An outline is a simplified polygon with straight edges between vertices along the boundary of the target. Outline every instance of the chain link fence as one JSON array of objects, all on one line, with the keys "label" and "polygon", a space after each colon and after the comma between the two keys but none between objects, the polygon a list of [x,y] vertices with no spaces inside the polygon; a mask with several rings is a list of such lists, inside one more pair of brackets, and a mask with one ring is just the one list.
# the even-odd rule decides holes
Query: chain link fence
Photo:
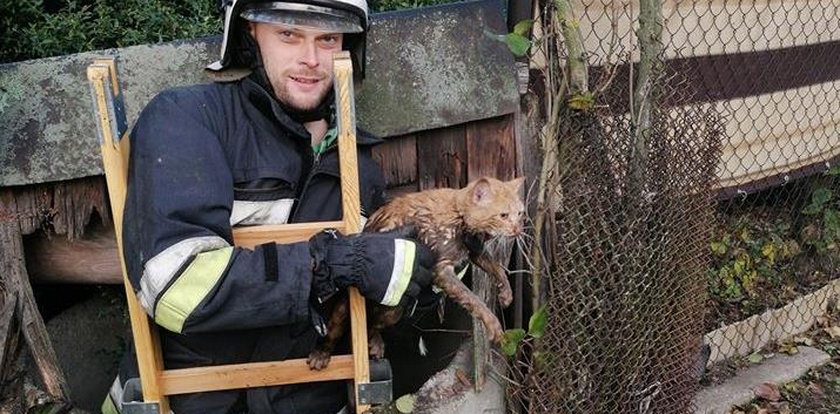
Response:
[{"label": "chain link fence", "polygon": [[[834,166],[840,154],[840,0],[733,1],[729,0],[665,2],[661,4],[662,50],[646,48],[651,21],[643,12],[652,2],[560,1],[544,3],[535,26],[531,61],[537,78],[532,87],[543,100],[536,109],[544,125],[540,134],[545,155],[535,225],[542,248],[531,254],[532,266],[544,277],[537,290],[547,310],[548,324],[542,337],[525,339],[512,373],[514,406],[533,413],[685,413],[696,410],[693,401],[705,369],[776,346],[814,327],[828,312],[840,290],[838,259],[840,228],[840,168]],[[582,62],[585,76],[576,78],[575,58]],[[646,64],[653,69],[645,79]]]}]

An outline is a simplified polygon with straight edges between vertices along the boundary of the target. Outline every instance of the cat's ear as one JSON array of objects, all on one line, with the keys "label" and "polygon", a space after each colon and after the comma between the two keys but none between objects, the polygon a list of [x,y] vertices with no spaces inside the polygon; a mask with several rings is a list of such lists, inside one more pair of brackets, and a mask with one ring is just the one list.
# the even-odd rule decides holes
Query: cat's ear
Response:
[{"label": "cat's ear", "polygon": [[508,185],[512,188],[515,193],[521,193],[522,188],[524,183],[525,177],[523,176],[524,177],[519,177],[514,179],[510,181],[508,181]]},{"label": "cat's ear", "polygon": [[472,202],[477,205],[483,205],[487,204],[490,200],[491,196],[491,192],[490,183],[486,178],[481,178],[477,180],[472,189]]}]

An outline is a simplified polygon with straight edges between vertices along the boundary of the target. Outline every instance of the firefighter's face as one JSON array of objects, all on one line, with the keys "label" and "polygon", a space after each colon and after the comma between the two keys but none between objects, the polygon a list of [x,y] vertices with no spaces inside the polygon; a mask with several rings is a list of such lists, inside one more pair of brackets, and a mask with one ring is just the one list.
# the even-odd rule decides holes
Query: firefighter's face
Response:
[{"label": "firefighter's face", "polygon": [[298,110],[311,110],[318,106],[332,87],[333,77],[333,54],[342,48],[343,34],[335,33],[309,28],[276,24],[250,23],[249,30],[259,46],[266,72],[277,98],[286,105]]}]

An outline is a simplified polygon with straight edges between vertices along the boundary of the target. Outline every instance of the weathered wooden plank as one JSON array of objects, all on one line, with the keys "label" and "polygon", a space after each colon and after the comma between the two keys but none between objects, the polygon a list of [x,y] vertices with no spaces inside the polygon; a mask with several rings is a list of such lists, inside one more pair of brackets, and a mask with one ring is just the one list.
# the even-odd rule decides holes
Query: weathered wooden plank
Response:
[{"label": "weathered wooden plank", "polygon": [[470,123],[466,127],[466,145],[468,153],[467,177],[470,182],[483,176],[490,176],[502,180],[508,180],[515,177],[517,165],[516,158],[516,146],[514,135],[513,115],[494,118]]},{"label": "weathered wooden plank", "polygon": [[[14,362],[17,358],[18,354],[18,339],[20,334],[18,296],[15,292],[3,291],[0,295],[0,329],[0,384],[5,384],[7,379],[14,375]],[[0,400],[3,399],[2,393],[0,393]]]},{"label": "weathered wooden plank", "polygon": [[467,182],[467,152],[465,136],[465,127],[463,125],[441,129],[423,132],[418,135],[417,156],[419,190],[424,190],[432,188],[462,188]]},{"label": "weathered wooden plank", "polygon": [[[69,391],[42,319],[36,304],[23,261],[24,257],[20,229],[17,221],[0,221],[0,284],[8,291],[17,293],[21,301],[21,328],[40,375],[41,380],[50,396],[59,400],[68,401]],[[0,198],[8,198],[8,193],[0,194]],[[7,200],[3,205],[8,205],[12,203]]]},{"label": "weathered wooden plank", "polygon": [[[367,76],[356,102],[359,125],[380,136],[391,136],[452,125],[514,112],[518,103],[513,58],[505,44],[490,35],[508,33],[496,0],[483,0],[412,10],[373,15],[368,44]],[[140,110],[158,91],[170,87],[209,81],[202,74],[203,67],[218,58],[219,37],[209,37],[190,41],[129,47],[0,65],[0,88],[4,94],[0,111],[0,186],[23,185],[85,177],[102,173],[90,95],[84,69],[95,57],[103,55],[118,56],[127,118],[135,121]]]},{"label": "weathered wooden plank", "polygon": [[[468,153],[467,172],[468,182],[487,175],[504,181],[515,177],[517,168],[513,116],[509,115],[470,123],[465,126],[465,145]],[[490,358],[490,349],[483,324],[474,319],[473,327],[474,345],[474,383],[476,391],[480,391],[485,384],[487,375],[486,371]],[[472,291],[492,309],[497,309],[496,293],[490,275],[474,266],[472,270]],[[501,244],[492,249],[492,256],[500,260],[506,260],[510,255],[513,246],[506,244]]]},{"label": "weathered wooden plank", "polygon": [[416,182],[417,178],[417,144],[415,135],[406,135],[389,138],[383,143],[374,147],[372,151],[372,155],[374,159],[379,165],[386,182],[387,187],[397,187]]},{"label": "weathered wooden plank", "polygon": [[[537,97],[533,95],[524,95],[519,109],[514,115],[514,132],[516,145],[517,163],[518,174],[525,176],[525,187],[526,213],[527,217],[534,217],[537,203],[527,201],[534,200],[542,162],[542,155],[539,146],[539,127],[536,114],[539,109]],[[523,316],[532,311],[528,305],[532,303],[532,290],[530,286],[530,279],[522,275],[514,278],[513,288],[514,296],[513,324],[516,329],[526,326]],[[525,257],[528,253],[516,248],[515,269],[526,269]],[[527,220],[526,226],[530,224]]]},{"label": "weathered wooden plank", "polygon": [[89,177],[64,182],[2,188],[0,192],[4,193],[9,201],[5,210],[6,218],[0,217],[0,219],[17,220],[22,234],[29,234],[39,229],[47,229],[57,234],[64,234],[71,240],[81,236],[91,217],[92,212],[97,211],[105,221],[110,217],[105,204],[104,180],[100,177]]}]

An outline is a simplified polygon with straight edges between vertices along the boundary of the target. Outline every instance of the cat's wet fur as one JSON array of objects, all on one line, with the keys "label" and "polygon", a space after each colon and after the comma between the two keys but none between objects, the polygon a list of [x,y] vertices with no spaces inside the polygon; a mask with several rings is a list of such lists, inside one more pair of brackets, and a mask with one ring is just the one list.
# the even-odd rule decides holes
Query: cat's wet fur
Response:
[{"label": "cat's wet fur", "polygon": [[[437,259],[434,269],[434,282],[447,296],[467,310],[484,324],[488,339],[497,343],[502,340],[503,328],[493,312],[468,288],[457,278],[455,270],[471,262],[489,274],[496,283],[499,303],[506,308],[513,301],[512,292],[505,269],[501,264],[491,259],[483,247],[485,242],[496,237],[514,237],[521,234],[524,205],[521,195],[524,177],[505,182],[484,176],[461,189],[434,189],[403,195],[392,200],[373,214],[365,226],[365,232],[385,232],[410,226],[416,231],[417,239],[436,253]],[[327,335],[310,355],[308,362],[311,369],[322,369],[327,366],[336,342],[346,330],[349,308],[345,300],[335,306],[327,324]],[[384,343],[380,333],[383,328],[395,324],[403,314],[403,307],[375,306],[369,317],[369,350],[372,358],[384,357]]]}]

